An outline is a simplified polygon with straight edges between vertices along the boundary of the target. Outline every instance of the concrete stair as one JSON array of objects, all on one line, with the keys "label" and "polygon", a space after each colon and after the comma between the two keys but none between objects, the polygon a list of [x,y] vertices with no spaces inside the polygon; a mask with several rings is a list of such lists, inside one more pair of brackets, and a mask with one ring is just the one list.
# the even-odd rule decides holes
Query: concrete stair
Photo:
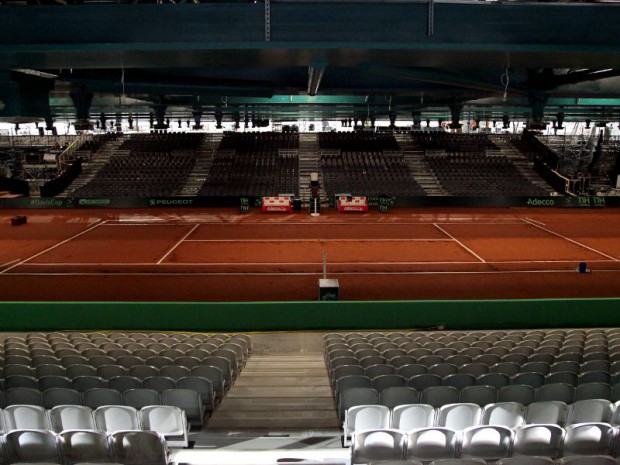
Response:
[{"label": "concrete stair", "polygon": [[[83,164],[83,171],[71,184],[65,191],[57,197],[67,197],[77,190],[90,182],[97,174],[109,161],[112,155],[125,154],[129,154],[129,151],[120,151],[119,148],[130,136],[121,136],[113,140],[105,143],[98,151],[94,153],[90,159],[90,162]],[[85,155],[84,159],[89,159],[89,157]]]},{"label": "concrete stair", "polygon": [[436,196],[449,195],[442,186],[424,157],[424,152],[411,138],[408,134],[395,134],[395,138],[401,149],[403,154],[403,158],[409,168],[414,179],[425,191],[430,196]]},{"label": "concrete stair", "polygon": [[323,187],[323,183],[321,177],[319,161],[320,155],[320,148],[317,133],[300,133],[299,150],[299,193],[303,206],[309,206],[311,196],[310,187],[310,175],[313,171],[319,173],[319,180],[321,187],[319,193],[320,198],[323,205],[327,200],[327,195]]},{"label": "concrete stair", "polygon": [[210,134],[205,136],[201,145],[196,154],[196,159],[194,167],[188,177],[185,185],[181,191],[181,195],[188,196],[197,196],[209,175],[213,160],[213,156],[220,144],[223,134]]},{"label": "concrete stair", "polygon": [[254,355],[250,358],[241,374],[209,420],[207,426],[208,430],[217,429],[322,429],[338,428],[338,422],[323,356],[319,354],[297,355],[275,354]]},{"label": "concrete stair", "polygon": [[444,196],[448,194],[442,186],[424,157],[424,152],[420,151],[403,151],[403,158],[410,170],[414,179],[424,190],[429,196]]},{"label": "concrete stair", "polygon": [[519,172],[531,183],[549,192],[550,193],[555,191],[544,179],[543,180],[533,168],[533,162],[511,143],[509,139],[504,137],[493,137],[493,142],[498,148],[501,155],[506,156]]}]

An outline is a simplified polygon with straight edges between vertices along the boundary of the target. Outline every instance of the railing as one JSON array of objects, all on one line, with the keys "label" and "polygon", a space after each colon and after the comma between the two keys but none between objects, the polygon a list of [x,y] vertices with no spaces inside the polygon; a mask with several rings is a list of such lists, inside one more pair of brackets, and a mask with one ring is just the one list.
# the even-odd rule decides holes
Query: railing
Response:
[{"label": "railing", "polygon": [[37,135],[0,135],[0,146],[8,147],[15,147],[38,146],[49,147],[60,146],[71,143],[77,136],[57,135],[58,136],[50,135],[41,136]]},{"label": "railing", "polygon": [[74,154],[81,146],[85,141],[92,140],[93,136],[90,134],[82,134],[77,136],[76,136],[74,141],[58,156],[57,163],[58,172],[61,173],[63,172],[67,164],[67,160],[69,156]]}]

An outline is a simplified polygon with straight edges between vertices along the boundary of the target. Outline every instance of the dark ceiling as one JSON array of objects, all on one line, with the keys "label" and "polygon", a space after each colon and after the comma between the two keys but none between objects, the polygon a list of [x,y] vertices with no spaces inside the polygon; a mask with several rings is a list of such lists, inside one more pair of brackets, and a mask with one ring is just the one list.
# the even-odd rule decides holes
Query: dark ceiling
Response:
[{"label": "dark ceiling", "polygon": [[414,114],[423,119],[450,119],[451,115],[497,120],[504,116],[537,121],[555,119],[559,112],[568,120],[620,121],[620,5],[607,3],[550,3],[409,1],[269,2],[261,3],[218,3],[144,4],[93,3],[43,6],[12,4],[0,5],[0,120],[25,121],[44,118],[95,119],[101,114],[157,115],[161,118],[191,118],[199,115],[206,121],[221,115],[224,121],[258,117],[279,121],[366,118],[411,122]]}]

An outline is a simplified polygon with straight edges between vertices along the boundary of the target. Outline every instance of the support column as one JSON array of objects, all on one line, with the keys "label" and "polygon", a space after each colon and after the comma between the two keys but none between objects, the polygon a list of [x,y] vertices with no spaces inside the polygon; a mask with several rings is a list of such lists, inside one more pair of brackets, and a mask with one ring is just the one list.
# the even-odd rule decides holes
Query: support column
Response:
[{"label": "support column", "polygon": [[451,122],[449,125],[450,129],[461,130],[462,126],[460,123],[460,118],[462,109],[464,105],[455,103],[450,106],[451,118]]},{"label": "support column", "polygon": [[531,108],[531,117],[527,124],[527,128],[531,130],[544,130],[547,126],[544,120],[544,111],[548,98],[548,94],[541,92],[534,92],[530,93],[528,97]]},{"label": "support column", "polygon": [[414,110],[412,112],[413,130],[417,130],[421,129],[421,121],[422,123],[421,116],[421,111],[419,110]]},{"label": "support column", "polygon": [[70,90],[70,96],[76,111],[76,120],[74,123],[75,131],[83,131],[92,130],[93,126],[90,120],[90,109],[93,97],[93,93],[88,91],[85,88],[81,87]]},{"label": "support column", "polygon": [[158,103],[152,106],[153,107],[156,123],[155,121],[154,129],[159,130],[166,130],[169,128],[169,124],[167,124],[165,120],[165,116],[167,108],[167,105],[162,103]]},{"label": "support column", "polygon": [[505,129],[510,129],[510,118],[508,114],[504,114],[502,117],[502,121],[503,125],[502,128]]}]

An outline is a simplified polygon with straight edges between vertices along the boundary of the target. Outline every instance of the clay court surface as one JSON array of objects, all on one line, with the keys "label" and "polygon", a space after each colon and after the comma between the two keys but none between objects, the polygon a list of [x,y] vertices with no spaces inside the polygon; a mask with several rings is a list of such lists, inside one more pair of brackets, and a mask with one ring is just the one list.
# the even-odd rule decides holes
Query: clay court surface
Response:
[{"label": "clay court surface", "polygon": [[[243,216],[230,209],[124,210],[5,210],[0,212],[0,299],[5,301],[54,300],[171,301],[214,301],[317,300],[317,280],[322,276],[322,255],[326,250],[328,277],[340,279],[340,300],[479,299],[503,298],[620,297],[620,210],[505,209],[392,209],[390,213],[344,214],[330,212],[313,219],[307,214],[263,214],[257,211]],[[10,226],[10,217],[19,214],[28,215],[28,225]],[[583,275],[574,271],[579,262],[587,262],[593,273]]]}]

